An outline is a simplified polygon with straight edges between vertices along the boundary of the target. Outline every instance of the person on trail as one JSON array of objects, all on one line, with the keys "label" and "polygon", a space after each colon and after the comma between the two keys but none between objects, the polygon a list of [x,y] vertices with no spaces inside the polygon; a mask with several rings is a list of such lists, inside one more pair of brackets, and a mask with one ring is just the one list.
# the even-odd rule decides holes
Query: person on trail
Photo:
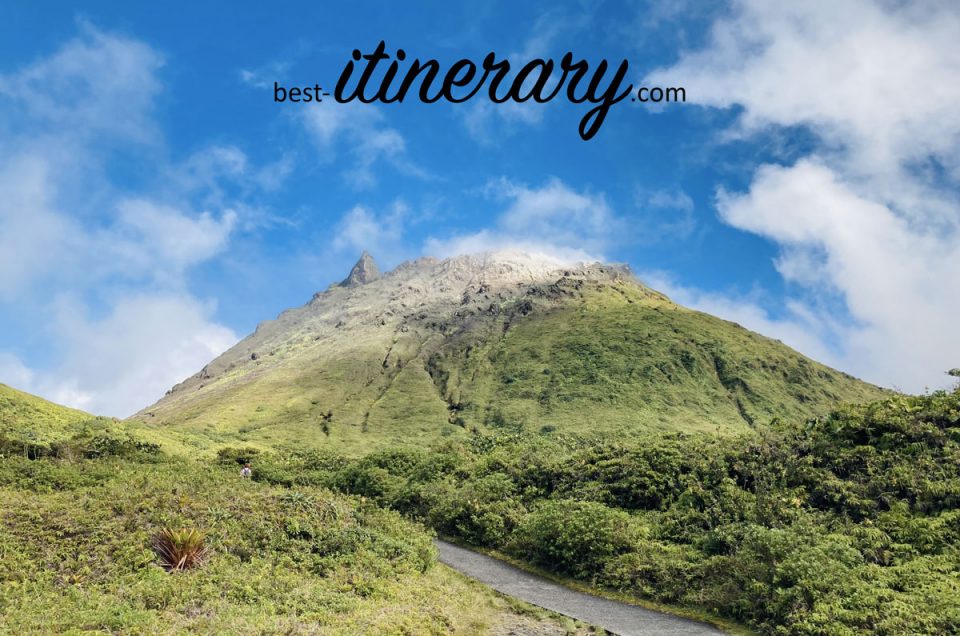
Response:
[{"label": "person on trail", "polygon": [[252,470],[249,463],[248,463],[243,466],[240,472],[241,478],[250,478],[252,475]]}]

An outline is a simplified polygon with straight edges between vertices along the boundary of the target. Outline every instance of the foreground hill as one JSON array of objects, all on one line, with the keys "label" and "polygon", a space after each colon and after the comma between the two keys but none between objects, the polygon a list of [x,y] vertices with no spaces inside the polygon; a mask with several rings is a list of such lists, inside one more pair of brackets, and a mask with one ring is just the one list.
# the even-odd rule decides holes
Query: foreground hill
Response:
[{"label": "foreground hill", "polygon": [[[113,444],[111,450],[101,443],[72,440],[70,457],[44,457],[32,460],[17,456],[0,459],[0,633],[5,634],[391,634],[507,634],[521,628],[536,628],[538,634],[568,634],[554,619],[535,620],[544,613],[506,600],[439,565],[429,536],[423,528],[360,498],[334,494],[322,488],[306,487],[295,490],[239,479],[236,464],[224,462],[202,464],[183,458],[168,458],[147,445]],[[166,572],[152,548],[163,528],[195,530],[202,535],[208,558],[186,571]]]},{"label": "foreground hill", "polygon": [[767,425],[772,419],[802,419],[826,412],[838,402],[875,399],[882,390],[810,360],[781,343],[712,316],[687,309],[639,283],[625,267],[596,264],[567,266],[518,254],[503,253],[410,261],[382,277],[366,253],[345,281],[318,294],[303,307],[283,312],[133,418],[155,437],[204,449],[243,442],[264,447],[289,445],[361,450],[426,441],[471,430],[501,429],[626,435],[653,430],[742,432]]}]

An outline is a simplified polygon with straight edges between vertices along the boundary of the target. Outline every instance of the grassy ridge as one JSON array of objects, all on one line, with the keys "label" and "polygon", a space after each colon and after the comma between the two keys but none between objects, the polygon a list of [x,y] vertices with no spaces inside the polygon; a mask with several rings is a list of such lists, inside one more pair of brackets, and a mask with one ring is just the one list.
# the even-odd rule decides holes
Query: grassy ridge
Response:
[{"label": "grassy ridge", "polygon": [[72,435],[82,423],[96,419],[90,414],[53,403],[38,397],[12,388],[4,384],[0,384],[0,435],[29,438],[41,443],[63,438]]}]

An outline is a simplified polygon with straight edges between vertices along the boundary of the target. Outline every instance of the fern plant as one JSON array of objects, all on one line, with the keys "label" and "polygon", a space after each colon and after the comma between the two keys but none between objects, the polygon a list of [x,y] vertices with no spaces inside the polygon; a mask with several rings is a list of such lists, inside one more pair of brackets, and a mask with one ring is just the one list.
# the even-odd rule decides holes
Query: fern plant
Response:
[{"label": "fern plant", "polygon": [[169,572],[188,570],[202,565],[209,555],[209,551],[205,544],[206,532],[191,528],[185,528],[178,530],[165,528],[156,534],[153,540],[153,548],[157,555],[160,565]]}]

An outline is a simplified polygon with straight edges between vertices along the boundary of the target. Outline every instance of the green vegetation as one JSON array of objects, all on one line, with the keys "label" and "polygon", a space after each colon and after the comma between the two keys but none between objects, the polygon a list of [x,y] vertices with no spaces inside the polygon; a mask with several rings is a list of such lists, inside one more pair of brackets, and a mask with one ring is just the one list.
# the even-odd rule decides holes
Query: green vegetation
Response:
[{"label": "green vegetation", "polygon": [[112,421],[108,418],[97,418],[84,412],[55,404],[33,395],[12,388],[4,384],[0,384],[0,437],[28,442],[44,443],[68,437],[74,434],[86,423],[96,424],[101,428],[108,428]]},{"label": "green vegetation", "polygon": [[[912,398],[893,394],[811,361],[780,343],[711,316],[685,309],[623,275],[596,267],[543,284],[473,285],[463,292],[442,281],[436,306],[420,298],[425,277],[336,290],[272,322],[135,419],[124,423],[67,409],[0,385],[0,632],[247,633],[486,633],[519,608],[438,565],[428,529],[605,591],[745,626],[764,634],[960,634],[960,390]],[[239,464],[253,462],[254,480],[239,479]]]},{"label": "green vegetation", "polygon": [[659,431],[742,433],[767,426],[773,419],[800,420],[826,413],[838,402],[879,399],[886,392],[808,359],[780,343],[723,320],[679,306],[629,279],[595,280],[572,278],[549,284],[531,285],[517,297],[459,309],[457,318],[434,317],[390,326],[375,326],[359,335],[334,333],[315,342],[309,324],[291,327],[287,343],[253,361],[248,359],[192,391],[176,391],[133,421],[142,437],[162,444],[171,452],[212,454],[224,446],[248,445],[265,449],[301,448],[328,449],[353,455],[402,446],[425,446],[440,437],[467,439],[473,431],[496,433],[552,429],[585,437],[634,436]]},{"label": "green vegetation", "polygon": [[[500,598],[438,566],[424,524],[441,533],[612,592],[740,623],[765,634],[944,634],[960,633],[960,390],[919,397],[893,396],[867,404],[839,407],[825,417],[781,422],[733,434],[667,432],[584,434],[557,427],[514,424],[504,410],[496,426],[435,440],[429,449],[404,446],[353,457],[329,450],[223,446],[215,456],[198,459],[167,455],[113,421],[34,402],[60,420],[20,422],[0,435],[0,631],[10,632],[239,633],[484,633],[516,609]],[[237,467],[248,460],[255,465],[254,481],[239,479]],[[25,413],[20,394],[12,393],[12,413]]]},{"label": "green vegetation", "polygon": [[166,570],[171,572],[191,569],[202,566],[209,555],[209,551],[205,545],[206,532],[193,528],[176,530],[168,528],[164,528],[154,537],[153,548],[158,557],[159,564]]},{"label": "green vegetation", "polygon": [[438,565],[429,535],[421,527],[360,497],[341,496],[319,487],[286,488],[240,479],[231,457],[207,464],[163,456],[155,447],[124,437],[114,440],[104,436],[63,441],[32,460],[17,452],[0,459],[0,633],[257,634],[410,634],[485,633],[517,607]]},{"label": "green vegetation", "polygon": [[695,608],[747,624],[764,634],[944,634],[960,632],[960,390],[919,397],[894,397],[864,405],[841,407],[826,417],[776,426],[740,437],[668,434],[599,442],[569,435],[516,433],[476,436],[465,442],[448,440],[429,451],[396,449],[349,460],[327,453],[310,452],[259,458],[258,479],[294,488],[320,484],[363,496],[419,519],[446,535],[503,552],[564,575],[654,601]]},{"label": "green vegetation", "polygon": [[527,301],[496,321],[488,331],[469,330],[450,339],[430,360],[432,371],[462,424],[487,430],[502,429],[536,431],[545,426],[566,432],[597,437],[655,431],[698,431],[736,433],[768,425],[773,419],[798,420],[824,414],[839,401],[864,401],[882,396],[881,390],[812,361],[780,343],[723,320],[673,304],[660,295],[635,285],[623,283],[578,292],[576,299],[555,307]]}]

